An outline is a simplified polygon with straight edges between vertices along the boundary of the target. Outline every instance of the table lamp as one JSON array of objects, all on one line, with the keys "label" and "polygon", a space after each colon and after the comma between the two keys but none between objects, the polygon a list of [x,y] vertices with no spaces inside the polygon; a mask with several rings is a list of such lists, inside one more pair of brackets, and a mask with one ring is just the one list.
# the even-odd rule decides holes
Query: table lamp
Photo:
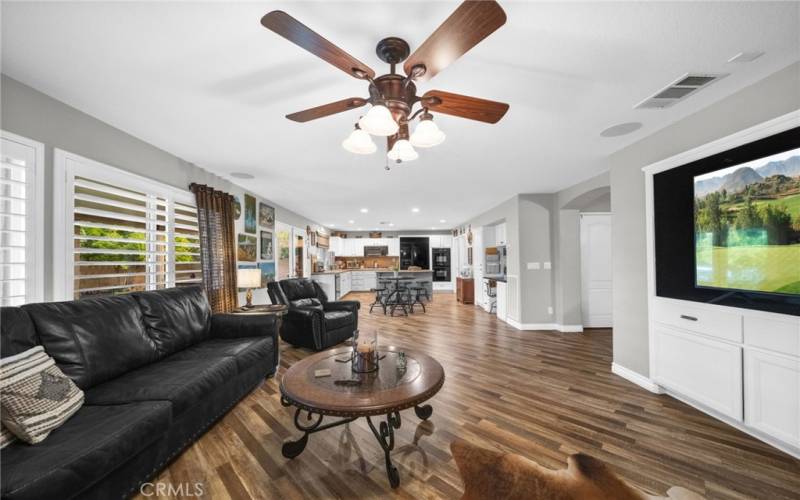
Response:
[{"label": "table lamp", "polygon": [[247,289],[246,296],[246,305],[242,307],[245,309],[249,309],[253,307],[252,300],[253,295],[252,292],[252,288],[261,288],[261,271],[256,268],[241,268],[237,270],[237,284],[238,288],[243,288]]}]

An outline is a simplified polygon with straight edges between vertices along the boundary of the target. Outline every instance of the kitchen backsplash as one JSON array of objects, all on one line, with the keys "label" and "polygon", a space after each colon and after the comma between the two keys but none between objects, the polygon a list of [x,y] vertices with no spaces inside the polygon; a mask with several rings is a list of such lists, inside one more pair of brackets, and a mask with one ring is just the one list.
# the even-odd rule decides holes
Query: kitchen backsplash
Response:
[{"label": "kitchen backsplash", "polygon": [[385,257],[336,257],[335,259],[338,268],[348,268],[347,262],[355,263],[358,268],[364,267],[365,268],[389,268],[399,265],[399,257],[383,256]]}]

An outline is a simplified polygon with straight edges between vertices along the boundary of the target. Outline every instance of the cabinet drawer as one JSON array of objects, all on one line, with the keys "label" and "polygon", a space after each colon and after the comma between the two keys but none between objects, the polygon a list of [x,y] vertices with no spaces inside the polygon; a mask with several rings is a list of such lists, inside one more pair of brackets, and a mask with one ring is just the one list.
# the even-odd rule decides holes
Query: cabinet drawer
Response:
[{"label": "cabinet drawer", "polygon": [[742,351],[740,347],[662,326],[657,324],[654,330],[654,358],[653,377],[656,382],[696,401],[731,418],[742,421]]},{"label": "cabinet drawer", "polygon": [[800,320],[792,318],[780,319],[758,316],[751,314],[746,314],[744,318],[744,341],[747,346],[754,346],[788,355],[800,357]]},{"label": "cabinet drawer", "polygon": [[655,300],[654,305],[654,316],[655,321],[671,326],[734,342],[741,343],[743,339],[742,330],[742,314],[722,309],[716,310],[694,307],[690,303],[665,300]]},{"label": "cabinet drawer", "polygon": [[776,355],[745,349],[744,357],[745,373],[745,418],[748,425],[795,447],[800,447],[800,359],[787,356]]}]

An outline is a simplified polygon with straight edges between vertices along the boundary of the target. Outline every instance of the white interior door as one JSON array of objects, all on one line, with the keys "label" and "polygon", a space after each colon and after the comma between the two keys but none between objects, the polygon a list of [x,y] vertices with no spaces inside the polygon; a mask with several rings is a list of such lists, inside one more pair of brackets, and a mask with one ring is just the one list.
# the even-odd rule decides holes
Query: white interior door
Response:
[{"label": "white interior door", "polygon": [[581,258],[582,304],[583,327],[612,327],[612,270],[611,247],[611,214],[581,214]]}]

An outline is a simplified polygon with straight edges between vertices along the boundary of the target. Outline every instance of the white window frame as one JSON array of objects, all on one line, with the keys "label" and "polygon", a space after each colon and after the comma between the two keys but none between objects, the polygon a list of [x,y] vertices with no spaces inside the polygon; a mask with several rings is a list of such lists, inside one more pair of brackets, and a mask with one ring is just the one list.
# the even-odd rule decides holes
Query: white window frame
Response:
[{"label": "white window frame", "polygon": [[[194,194],[187,190],[182,190],[157,181],[56,148],[54,152],[53,232],[53,300],[74,300],[74,248],[73,244],[74,232],[74,179],[76,175],[128,189],[157,194],[167,199],[167,233],[174,236],[174,202],[195,205],[196,201]],[[166,280],[166,287],[175,287],[175,264],[174,245],[168,243],[168,263]]]},{"label": "white window frame", "polygon": [[34,162],[32,167],[26,174],[30,173],[33,177],[32,181],[28,181],[26,176],[26,266],[25,272],[26,302],[44,302],[44,272],[43,265],[45,260],[44,255],[45,240],[44,217],[45,210],[44,201],[44,173],[45,155],[44,144],[4,130],[0,130],[0,138],[10,141],[32,149],[34,153]]}]

